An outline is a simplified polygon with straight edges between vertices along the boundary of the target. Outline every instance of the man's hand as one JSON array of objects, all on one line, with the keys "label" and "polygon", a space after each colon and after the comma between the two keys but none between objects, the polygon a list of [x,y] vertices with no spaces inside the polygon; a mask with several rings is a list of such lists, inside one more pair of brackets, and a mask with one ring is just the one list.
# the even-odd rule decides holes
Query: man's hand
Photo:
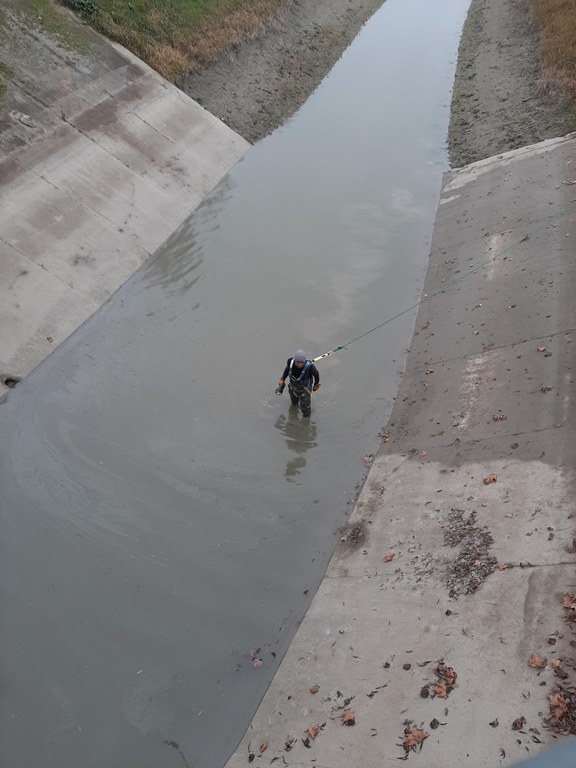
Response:
[{"label": "man's hand", "polygon": [[313,391],[317,391],[320,387],[320,383],[315,383],[313,387]]},{"label": "man's hand", "polygon": [[285,385],[285,380],[281,378],[278,383],[279,388],[280,387],[284,387]]}]

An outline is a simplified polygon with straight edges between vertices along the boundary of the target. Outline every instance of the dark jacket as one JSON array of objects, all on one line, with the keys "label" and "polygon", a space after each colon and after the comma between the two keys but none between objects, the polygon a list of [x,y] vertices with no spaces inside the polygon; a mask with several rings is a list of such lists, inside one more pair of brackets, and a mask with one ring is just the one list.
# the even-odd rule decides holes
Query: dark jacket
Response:
[{"label": "dark jacket", "polygon": [[[312,379],[314,380],[314,384],[319,384],[320,380],[319,372],[314,363],[311,363],[306,372],[306,379],[301,382],[307,386],[309,386]],[[292,357],[287,360],[287,364],[281,377],[283,380],[287,380],[290,374],[290,367],[293,359]],[[292,368],[292,374],[291,378],[294,380],[298,380],[301,370],[294,365]]]}]

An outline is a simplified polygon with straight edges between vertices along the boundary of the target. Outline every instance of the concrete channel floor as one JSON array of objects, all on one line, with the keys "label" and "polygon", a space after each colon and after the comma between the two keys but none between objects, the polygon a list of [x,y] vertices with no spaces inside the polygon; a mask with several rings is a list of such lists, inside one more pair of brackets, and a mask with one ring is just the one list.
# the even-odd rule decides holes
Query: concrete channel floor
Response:
[{"label": "concrete channel floor", "polygon": [[[548,696],[556,683],[574,685],[576,634],[564,618],[563,593],[576,593],[576,552],[572,543],[576,510],[574,474],[575,443],[576,261],[576,139],[569,137],[521,149],[447,173],[434,231],[429,267],[406,370],[383,443],[321,586],[248,731],[227,766],[264,765],[382,768],[404,758],[428,768],[452,768],[508,765],[531,756],[556,741],[542,720],[549,715]],[[416,728],[428,734],[416,751],[404,752],[405,728]],[[437,675],[441,661],[458,675],[451,687]],[[543,670],[527,664],[534,651],[549,660]]]},{"label": "concrete channel floor", "polygon": [[58,8],[60,28],[52,29],[14,0],[7,0],[2,9],[4,24],[0,36],[0,59],[11,77],[0,107],[0,358],[0,393],[5,377],[23,377],[97,309],[156,250],[251,146],[232,130],[126,50],[106,40],[65,11]]}]

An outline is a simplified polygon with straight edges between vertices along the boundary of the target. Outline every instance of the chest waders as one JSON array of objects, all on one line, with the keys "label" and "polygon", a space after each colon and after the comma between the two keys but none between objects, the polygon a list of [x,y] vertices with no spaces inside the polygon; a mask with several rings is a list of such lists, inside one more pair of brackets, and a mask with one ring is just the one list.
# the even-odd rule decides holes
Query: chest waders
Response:
[{"label": "chest waders", "polygon": [[312,382],[309,370],[312,362],[308,359],[301,370],[294,368],[294,359],[291,360],[289,371],[289,379],[288,388],[292,404],[299,405],[304,416],[310,416],[311,412],[311,386]]}]

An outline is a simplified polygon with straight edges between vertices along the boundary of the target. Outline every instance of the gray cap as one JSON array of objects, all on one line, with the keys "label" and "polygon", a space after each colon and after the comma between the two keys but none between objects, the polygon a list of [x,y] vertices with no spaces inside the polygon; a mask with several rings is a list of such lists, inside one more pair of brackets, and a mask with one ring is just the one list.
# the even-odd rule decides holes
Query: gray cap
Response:
[{"label": "gray cap", "polygon": [[294,361],[297,362],[306,362],[307,358],[305,353],[302,349],[298,349],[300,350],[297,350],[294,356]]}]

